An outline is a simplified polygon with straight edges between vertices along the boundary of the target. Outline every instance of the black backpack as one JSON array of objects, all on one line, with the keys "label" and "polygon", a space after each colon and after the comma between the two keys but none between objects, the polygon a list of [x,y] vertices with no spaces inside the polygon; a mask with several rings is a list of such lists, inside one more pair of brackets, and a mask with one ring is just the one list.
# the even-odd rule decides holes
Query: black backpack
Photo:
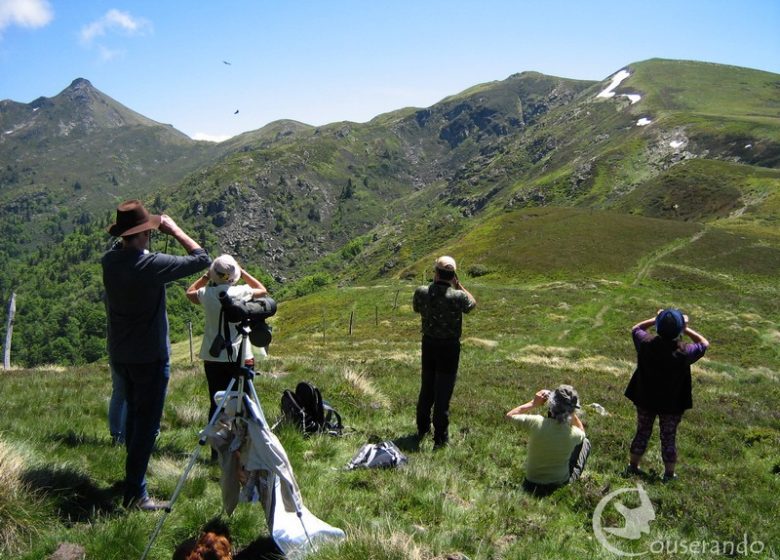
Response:
[{"label": "black backpack", "polygon": [[323,400],[320,390],[310,382],[300,382],[296,387],[295,392],[286,389],[281,396],[281,409],[284,419],[298,428],[303,434],[318,433],[327,433],[331,435],[341,435],[343,428],[341,416],[328,402]]}]

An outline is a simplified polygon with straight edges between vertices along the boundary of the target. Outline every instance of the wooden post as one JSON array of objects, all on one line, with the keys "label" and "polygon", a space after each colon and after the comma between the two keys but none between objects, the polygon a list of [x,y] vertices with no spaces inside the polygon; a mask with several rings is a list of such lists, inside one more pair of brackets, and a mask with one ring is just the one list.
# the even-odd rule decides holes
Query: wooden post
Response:
[{"label": "wooden post", "polygon": [[349,335],[352,336],[353,328],[354,310],[350,312],[349,331]]},{"label": "wooden post", "polygon": [[194,363],[193,343],[192,326],[192,322],[188,321],[189,346],[191,364]]},{"label": "wooden post", "polygon": [[15,292],[12,292],[8,307],[6,326],[6,333],[4,347],[4,370],[10,370],[10,354],[12,337],[13,325],[16,307],[15,304]]}]

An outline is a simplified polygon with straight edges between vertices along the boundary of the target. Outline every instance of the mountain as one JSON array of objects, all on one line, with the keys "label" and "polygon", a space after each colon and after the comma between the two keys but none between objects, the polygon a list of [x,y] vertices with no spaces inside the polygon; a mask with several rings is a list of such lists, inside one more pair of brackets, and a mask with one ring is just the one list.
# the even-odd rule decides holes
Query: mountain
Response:
[{"label": "mountain", "polygon": [[[288,122],[274,124],[275,135],[257,139],[244,135],[241,148],[226,156],[217,164],[190,176],[184,183],[170,191],[164,200],[187,218],[211,228],[223,249],[259,263],[279,278],[309,267],[313,262],[372,230],[380,237],[382,224],[390,223],[398,216],[409,216],[451,198],[450,189],[472,170],[505,151],[512,139],[524,136],[551,111],[570,103],[593,82],[576,81],[524,72],[502,81],[478,86],[425,109],[407,108],[379,116],[365,124],[345,122],[314,128]],[[525,161],[512,163],[515,168]]]},{"label": "mountain", "polygon": [[[0,185],[0,233],[7,242],[0,246],[0,293],[5,300],[12,289],[20,294],[19,328],[24,339],[37,341],[21,359],[27,363],[97,360],[105,353],[98,261],[117,194],[141,196],[157,211],[167,211],[213,253],[232,252],[282,299],[304,294],[327,284],[349,285],[422,278],[436,253],[452,252],[462,258],[464,276],[487,282],[517,282],[533,278],[564,280],[594,276],[620,278],[667,251],[686,249],[687,260],[700,263],[706,272],[668,268],[667,273],[696,285],[733,281],[747,273],[760,284],[780,274],[780,76],[768,72],[700,62],[654,59],[630,64],[599,82],[575,80],[528,72],[473,87],[426,108],[406,108],[380,115],[366,123],[339,122],[317,127],[283,119],[214,146],[192,141],[170,128],[136,115],[79,79],[57,97],[28,104],[2,102],[0,148],[5,176]],[[169,290],[172,333],[180,336],[194,313],[178,288]],[[33,249],[36,235],[48,242]],[[106,169],[114,170],[115,186]]]},{"label": "mountain", "polygon": [[[242,146],[215,165],[194,174],[169,192],[165,202],[205,229],[220,247],[261,265],[280,278],[319,268],[340,276],[365,279],[402,274],[417,259],[497,213],[542,206],[583,207],[672,219],[708,221],[744,211],[770,217],[776,194],[780,148],[778,76],[771,73],[707,63],[654,59],[629,65],[601,82],[579,81],[526,72],[471,88],[425,109],[408,108],[378,116],[368,123],[334,123],[317,129],[289,122],[278,123],[263,135],[243,138]],[[349,267],[332,253],[349,243],[349,253],[361,252],[365,267]]]},{"label": "mountain", "polygon": [[135,197],[146,197],[176,184],[188,173],[213,160],[219,152],[213,144],[193,141],[169,125],[160,124],[129,109],[98,90],[87,80],[78,78],[59,94],[51,98],[41,97],[28,104],[8,100],[0,101],[0,218],[6,221],[17,221],[21,226],[20,236],[36,239],[34,229],[46,220],[64,209],[73,213],[91,212],[99,214],[115,207],[118,201]]}]

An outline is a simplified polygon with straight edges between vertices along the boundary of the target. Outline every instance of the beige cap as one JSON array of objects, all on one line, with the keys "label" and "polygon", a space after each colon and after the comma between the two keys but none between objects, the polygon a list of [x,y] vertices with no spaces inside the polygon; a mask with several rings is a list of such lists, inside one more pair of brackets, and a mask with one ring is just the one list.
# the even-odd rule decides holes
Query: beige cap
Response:
[{"label": "beige cap", "polygon": [[452,257],[448,256],[441,256],[435,261],[434,269],[456,272],[456,262]]},{"label": "beige cap", "polygon": [[223,254],[218,257],[213,261],[209,270],[209,279],[216,284],[235,284],[238,280],[241,274],[241,269],[236,260],[231,255]]}]

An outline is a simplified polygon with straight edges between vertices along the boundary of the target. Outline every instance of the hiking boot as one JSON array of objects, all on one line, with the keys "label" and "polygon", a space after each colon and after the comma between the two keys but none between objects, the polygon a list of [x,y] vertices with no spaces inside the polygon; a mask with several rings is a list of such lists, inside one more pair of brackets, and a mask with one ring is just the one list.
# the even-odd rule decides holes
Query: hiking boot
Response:
[{"label": "hiking boot", "polygon": [[674,473],[664,473],[663,477],[662,478],[662,482],[667,483],[678,479],[678,476]]},{"label": "hiking boot", "polygon": [[646,473],[639,467],[634,465],[628,464],[623,472],[624,476],[645,476]]},{"label": "hiking boot", "polygon": [[129,510],[154,511],[158,511],[163,510],[170,511],[171,503],[167,501],[156,500],[146,495],[145,497],[132,500],[126,507]]}]

